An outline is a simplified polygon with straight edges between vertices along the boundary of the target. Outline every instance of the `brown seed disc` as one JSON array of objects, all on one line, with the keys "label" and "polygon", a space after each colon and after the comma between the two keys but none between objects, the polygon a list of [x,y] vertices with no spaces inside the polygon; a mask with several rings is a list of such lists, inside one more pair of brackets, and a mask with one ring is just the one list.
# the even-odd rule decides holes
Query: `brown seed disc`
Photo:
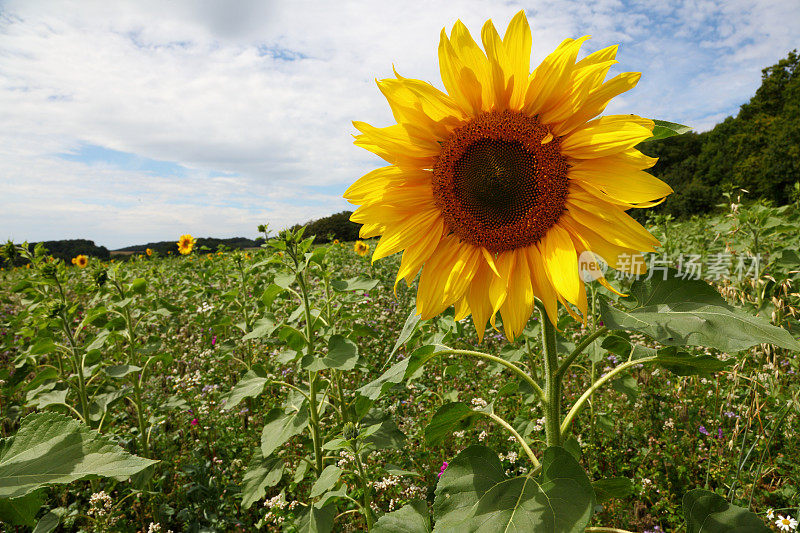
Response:
[{"label": "brown seed disc", "polygon": [[482,246],[495,253],[528,246],[540,240],[562,215],[568,188],[567,172],[569,167],[565,158],[560,152],[560,139],[555,137],[534,117],[511,111],[493,111],[482,114],[454,131],[444,143],[433,169],[433,191],[435,199],[449,229],[464,241],[477,246]]}]

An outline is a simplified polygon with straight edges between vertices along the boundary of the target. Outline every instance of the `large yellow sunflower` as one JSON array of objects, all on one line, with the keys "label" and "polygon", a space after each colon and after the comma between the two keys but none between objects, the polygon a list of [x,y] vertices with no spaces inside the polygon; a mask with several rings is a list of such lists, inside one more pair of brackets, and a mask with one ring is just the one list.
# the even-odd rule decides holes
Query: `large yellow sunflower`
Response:
[{"label": "large yellow sunflower", "polygon": [[345,192],[345,199],[360,206],[350,218],[361,225],[362,238],[383,235],[372,256],[376,260],[404,250],[397,278],[410,284],[421,270],[416,307],[423,318],[430,318],[455,304],[457,320],[471,313],[481,339],[488,320],[494,326],[499,311],[507,337],[513,339],[523,330],[534,308],[534,297],[541,299],[551,321],[556,321],[558,301],[574,315],[587,313],[586,290],[579,276],[578,257],[593,264],[595,253],[617,270],[641,274],[646,268],[640,252],[653,250],[660,243],[625,212],[629,208],[654,206],[673,190],[644,171],[656,162],[633,147],[652,135],[653,121],[633,115],[612,115],[596,118],[613,97],[636,86],[641,73],[623,73],[605,81],[606,74],[615,62],[616,46],[601,49],[577,61],[580,46],[588,37],[566,40],[530,73],[531,33],[524,11],[513,17],[502,39],[490,20],[481,31],[483,51],[459,20],[448,37],[443,28],[438,49],[440,70],[446,93],[425,82],[400,76],[378,82],[398,124],[380,129],[359,121],[355,143],[391,163],[362,177]]},{"label": "large yellow sunflower", "polygon": [[85,255],[80,254],[82,255],[75,256],[73,265],[74,264],[80,268],[85,268],[88,264],[88,257]]},{"label": "large yellow sunflower", "polygon": [[191,235],[187,234],[186,235],[182,235],[177,243],[179,254],[186,255],[190,254],[196,241]]}]

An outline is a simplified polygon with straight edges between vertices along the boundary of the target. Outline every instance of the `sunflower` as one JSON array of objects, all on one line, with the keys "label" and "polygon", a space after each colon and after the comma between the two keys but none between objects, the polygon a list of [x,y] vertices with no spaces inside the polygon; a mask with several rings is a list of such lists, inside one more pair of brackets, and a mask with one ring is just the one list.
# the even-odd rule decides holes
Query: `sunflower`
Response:
[{"label": "sunflower", "polygon": [[177,243],[179,253],[182,255],[190,254],[196,241],[191,235],[187,234],[186,235],[182,235]]},{"label": "sunflower", "polygon": [[151,256],[152,256],[153,250],[149,248],[147,248],[145,252],[148,257]]},{"label": "sunflower", "polygon": [[370,246],[362,241],[358,239],[354,244],[353,251],[363,258],[368,252],[370,247]]},{"label": "sunflower", "polygon": [[338,246],[340,243],[341,242],[337,239],[334,239],[332,243],[333,245]]},{"label": "sunflower", "polygon": [[74,264],[81,269],[86,267],[88,264],[88,257],[85,255],[81,254],[74,258]]},{"label": "sunflower", "polygon": [[74,265],[76,265],[76,258],[73,257],[71,260],[71,264]]},{"label": "sunflower", "polygon": [[[500,312],[507,337],[513,339],[524,329],[538,297],[552,322],[556,320],[559,301],[578,319],[586,317],[588,300],[579,274],[579,260],[597,273],[599,256],[619,271],[638,274],[646,270],[641,251],[653,251],[659,242],[625,212],[629,209],[654,206],[673,190],[643,171],[656,163],[633,147],[652,136],[653,121],[633,115],[598,116],[613,97],[636,86],[641,73],[623,73],[605,81],[606,74],[615,61],[617,46],[606,47],[577,61],[579,50],[586,37],[565,40],[530,73],[531,38],[530,27],[523,11],[516,14],[501,39],[491,20],[480,31],[485,53],[459,20],[448,37],[443,28],[438,51],[445,93],[422,81],[400,76],[377,81],[398,123],[381,129],[358,121],[355,144],[382,157],[390,164],[366,174],[347,190],[344,198],[359,206],[350,219],[362,225],[361,238],[381,236],[372,261],[403,251],[396,283],[403,279],[410,285],[420,271],[416,308],[424,320],[455,304],[457,320],[471,314],[481,340],[488,320],[496,328],[496,315]],[[609,286],[601,275],[597,281]]]}]

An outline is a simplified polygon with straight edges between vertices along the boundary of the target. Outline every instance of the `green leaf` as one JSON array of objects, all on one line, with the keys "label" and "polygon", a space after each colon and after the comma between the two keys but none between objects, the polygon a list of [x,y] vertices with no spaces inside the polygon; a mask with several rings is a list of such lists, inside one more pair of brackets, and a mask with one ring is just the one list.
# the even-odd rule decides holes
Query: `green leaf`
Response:
[{"label": "green leaf", "polygon": [[378,378],[358,389],[357,392],[363,396],[371,400],[375,400],[384,394],[394,386],[404,380],[409,379],[438,351],[445,348],[439,345],[425,345],[416,349],[412,354],[396,363],[388,369]]},{"label": "green leaf", "polygon": [[430,518],[427,505],[424,500],[415,500],[395,511],[385,514],[379,518],[372,529],[372,533],[431,533]]},{"label": "green leaf", "polygon": [[630,375],[626,375],[611,382],[611,387],[616,391],[626,395],[629,402],[634,402],[638,395],[638,383],[636,379]]},{"label": "green leaf", "polygon": [[280,273],[275,275],[274,282],[277,286],[283,289],[288,289],[294,283],[295,279],[295,275],[291,273]]},{"label": "green leaf", "polygon": [[695,489],[686,493],[683,498],[683,508],[686,521],[687,533],[766,533],[771,531],[758,516],[746,509],[728,503],[723,497],[702,489]]},{"label": "green leaf", "polygon": [[358,359],[358,350],[356,344],[352,341],[340,335],[332,335],[328,343],[328,353],[323,357],[322,361],[326,368],[335,368],[341,370],[352,370],[355,366]]},{"label": "green leaf", "polygon": [[329,533],[332,529],[335,512],[335,505],[329,505],[319,508],[315,505],[310,505],[300,517],[297,523],[297,533]]},{"label": "green leaf", "polygon": [[665,279],[660,273],[649,280],[636,280],[630,289],[631,297],[626,300],[636,304],[627,309],[614,308],[604,300],[600,301],[601,314],[606,326],[612,329],[618,329],[643,333],[664,344],[680,346],[702,346],[714,348],[726,352],[736,352],[761,343],[767,343],[794,350],[800,350],[800,344],[788,331],[774,326],[764,319],[728,305],[714,288],[701,280],[681,279],[677,271],[669,269]]},{"label": "green leaf", "polygon": [[252,330],[242,337],[242,340],[248,340],[260,338],[271,335],[277,327],[277,325],[270,317],[264,317],[256,320]]},{"label": "green leaf", "polygon": [[251,367],[225,398],[223,410],[229,410],[236,406],[244,399],[250,397],[256,397],[262,393],[270,380],[267,376],[266,370],[260,365],[256,364]]},{"label": "green leaf", "polygon": [[332,488],[338,481],[342,473],[342,469],[334,465],[328,465],[322,472],[317,480],[312,487],[310,495],[311,498],[315,498],[323,494]]},{"label": "green leaf", "polygon": [[653,119],[655,125],[653,131],[653,136],[647,139],[645,142],[649,142],[659,140],[673,136],[680,135],[691,131],[690,127],[676,123]]},{"label": "green leaf", "polygon": [[249,509],[253,503],[263,498],[266,493],[266,488],[274,486],[282,479],[284,465],[281,459],[273,455],[265,458],[261,455],[261,451],[257,449],[247,468],[243,478],[242,499],[242,505],[244,509]]},{"label": "green leaf", "polygon": [[303,350],[306,344],[306,339],[304,334],[298,330],[290,326],[283,326],[279,334],[279,338],[287,343],[290,348],[298,352]]},{"label": "green leaf", "polygon": [[433,446],[437,445],[445,438],[451,436],[453,432],[469,429],[480,416],[467,405],[461,402],[455,402],[446,404],[439,408],[432,418],[429,424],[425,428],[425,440],[428,445]]},{"label": "green leaf", "polygon": [[129,454],[108,439],[71,418],[52,412],[32,414],[25,418],[10,444],[4,447],[0,456],[0,498],[13,498],[25,495],[44,485],[63,484],[88,477],[113,477],[121,481],[157,462]]},{"label": "green leaf", "polygon": [[144,295],[146,291],[147,285],[146,280],[142,278],[137,278],[131,283],[130,287],[130,291],[136,294]]},{"label": "green leaf", "polygon": [[331,288],[338,292],[353,291],[359,290],[362,291],[368,291],[374,288],[380,282],[377,280],[356,277],[345,280],[331,280]]},{"label": "green leaf", "polygon": [[599,504],[614,498],[623,498],[633,494],[633,486],[632,482],[629,478],[619,477],[613,477],[596,481],[592,483]]},{"label": "green leaf", "polygon": [[416,309],[413,309],[406,320],[400,335],[396,341],[394,346],[390,354],[390,359],[402,345],[406,343],[416,330],[418,324],[421,318],[421,316],[417,314]]},{"label": "green leaf", "polygon": [[675,347],[669,347],[657,351],[657,363],[661,366],[678,376],[699,375],[711,374],[732,365],[734,361],[722,361],[709,354],[692,355],[684,351],[680,351]]},{"label": "green leaf", "polygon": [[50,533],[56,529],[60,522],[62,516],[66,513],[66,508],[60,507],[50,511],[41,518],[36,525],[32,533]]},{"label": "green leaf", "polygon": [[531,476],[506,478],[499,460],[490,449],[480,446],[471,446],[458,455],[444,472],[437,486],[434,513],[436,520],[435,531],[469,530],[479,532],[512,531],[531,531],[553,533],[570,532],[582,532],[590,520],[595,503],[595,495],[590,481],[576,460],[562,447],[549,447],[542,458],[542,475],[537,479]]},{"label": "green leaf", "polygon": [[442,475],[435,490],[435,499],[433,507],[435,526],[435,531],[454,531],[466,520],[466,516],[482,495],[498,483],[502,482],[505,478],[504,469],[496,453],[484,446],[474,445],[465,449],[452,460]]},{"label": "green leaf", "polygon": [[301,433],[306,428],[308,417],[308,411],[305,401],[299,409],[288,414],[286,414],[282,408],[274,408],[269,411],[265,417],[266,423],[263,428],[261,439],[261,447],[262,455],[267,457],[292,437]]},{"label": "green leaf", "polygon": [[104,371],[109,377],[114,378],[121,378],[131,373],[141,371],[143,368],[133,365],[128,365],[124,364],[122,365],[118,365],[106,367]]},{"label": "green leaf", "polygon": [[279,294],[285,290],[285,289],[273,283],[268,286],[264,291],[261,296],[261,300],[268,309],[271,307],[274,300]]},{"label": "green leaf", "polygon": [[10,499],[0,499],[0,523],[4,523],[13,525],[33,527],[35,523],[35,517],[42,505],[44,500],[43,490],[38,490],[21,497]]}]

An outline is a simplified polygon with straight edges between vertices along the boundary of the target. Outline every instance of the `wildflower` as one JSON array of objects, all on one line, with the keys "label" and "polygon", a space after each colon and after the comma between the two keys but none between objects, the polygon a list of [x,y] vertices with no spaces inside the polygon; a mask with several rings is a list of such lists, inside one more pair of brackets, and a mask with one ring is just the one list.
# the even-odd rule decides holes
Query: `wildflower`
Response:
[{"label": "wildflower", "polygon": [[487,407],[487,403],[485,399],[477,397],[479,398],[472,398],[471,402],[473,406],[479,408],[483,408]]},{"label": "wildflower", "polygon": [[145,251],[145,252],[148,257],[151,256],[152,256],[153,250],[149,248],[148,247]]},{"label": "wildflower", "polygon": [[709,433],[707,429],[702,425],[699,428],[699,432],[704,435],[709,435]]},{"label": "wildflower", "polygon": [[441,477],[447,468],[448,466],[448,462],[446,461],[444,461],[441,466],[438,476],[440,479]]},{"label": "wildflower", "polygon": [[190,423],[193,426],[197,426],[199,422],[198,422],[197,418],[193,418]]},{"label": "wildflower", "polygon": [[177,243],[179,253],[182,255],[186,255],[190,254],[196,242],[196,240],[190,234],[182,235]]},{"label": "wildflower", "polygon": [[75,257],[73,263],[76,266],[80,268],[85,268],[88,264],[88,257],[82,254]]},{"label": "wildflower", "polygon": [[652,136],[653,121],[633,115],[611,115],[596,119],[613,97],[637,85],[640,73],[624,73],[602,83],[616,53],[616,45],[597,51],[575,62],[585,38],[566,40],[530,74],[531,32],[523,10],[512,19],[502,40],[491,21],[486,22],[481,33],[486,54],[479,48],[462,22],[457,21],[449,37],[442,31],[439,48],[439,63],[446,94],[422,81],[399,76],[377,82],[399,123],[382,129],[354,121],[360,133],[354,143],[382,157],[390,164],[366,174],[345,192],[345,199],[359,206],[350,219],[362,225],[361,238],[383,235],[373,254],[373,261],[404,250],[397,279],[413,280],[420,273],[416,310],[426,320],[455,304],[457,321],[471,313],[481,341],[488,321],[494,326],[499,311],[507,337],[512,340],[523,330],[533,310],[535,296],[541,300],[551,321],[557,320],[557,304],[561,301],[574,316],[587,314],[587,298],[578,267],[578,255],[590,272],[599,272],[594,253],[603,257],[611,267],[630,273],[642,273],[647,269],[640,251],[653,251],[659,242],[625,212],[630,209],[653,206],[673,191],[668,185],[642,171],[657,162],[633,147]]},{"label": "wildflower", "polygon": [[337,246],[341,243],[340,242],[338,239],[334,239],[332,244]]},{"label": "wildflower", "polygon": [[212,338],[211,344],[213,348],[214,344],[215,345],[217,338],[215,334]]},{"label": "wildflower", "polygon": [[369,249],[369,245],[358,239],[354,244],[354,250],[359,256],[364,257],[368,253]]},{"label": "wildflower", "polygon": [[785,517],[782,515],[778,515],[778,519],[775,521],[775,525],[782,531],[788,531],[797,529],[798,524],[797,520],[788,515]]},{"label": "wildflower", "polygon": [[772,520],[774,517],[774,510],[771,508],[767,510],[766,516],[768,520]]}]

